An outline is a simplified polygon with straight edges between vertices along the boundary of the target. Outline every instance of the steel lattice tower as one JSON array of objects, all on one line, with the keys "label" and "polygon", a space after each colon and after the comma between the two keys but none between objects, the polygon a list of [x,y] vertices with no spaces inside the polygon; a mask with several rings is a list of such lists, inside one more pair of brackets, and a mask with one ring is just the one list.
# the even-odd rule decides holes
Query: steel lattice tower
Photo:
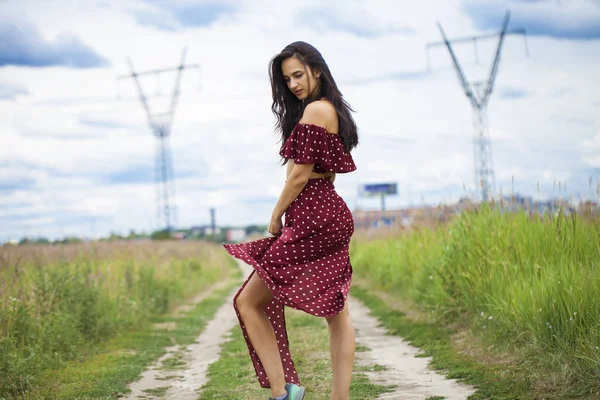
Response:
[{"label": "steel lattice tower", "polygon": [[[507,31],[510,14],[507,10],[501,30],[499,34],[474,36],[449,40],[446,36],[439,21],[438,26],[444,41],[427,44],[427,51],[434,46],[445,45],[449,52],[459,79],[466,96],[469,98],[473,111],[474,134],[473,143],[475,174],[475,185],[481,189],[481,200],[486,203],[495,189],[495,176],[491,142],[488,129],[487,116],[487,107],[493,88],[498,69],[504,39],[507,34],[525,34],[525,30],[521,28]],[[473,41],[476,45],[477,39],[488,39],[486,38],[499,37],[495,56],[489,76],[487,81],[468,82],[451,46],[451,42]],[[427,52],[427,62],[429,66],[429,57]]]},{"label": "steel lattice tower", "polygon": [[[180,65],[176,67],[139,72],[135,72],[131,60],[127,57],[127,62],[131,71],[129,75],[120,76],[116,79],[134,78],[140,100],[145,111],[150,129],[158,140],[157,145],[154,176],[156,189],[157,218],[160,222],[161,211],[163,215],[165,228],[170,232],[177,223],[177,209],[175,201],[175,187],[173,165],[169,143],[175,111],[180,93],[180,87],[182,71],[187,68],[198,68],[199,64],[184,65],[187,49],[183,48]],[[139,77],[147,75],[157,75],[172,71],[177,71],[177,75],[169,109],[161,113],[152,113],[147,98],[143,92]]]}]

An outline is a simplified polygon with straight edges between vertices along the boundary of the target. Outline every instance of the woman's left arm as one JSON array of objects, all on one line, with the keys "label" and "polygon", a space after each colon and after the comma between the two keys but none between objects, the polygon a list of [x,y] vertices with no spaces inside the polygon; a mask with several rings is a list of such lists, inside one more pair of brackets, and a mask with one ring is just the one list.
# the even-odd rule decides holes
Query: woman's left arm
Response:
[{"label": "woman's left arm", "polygon": [[279,199],[274,208],[272,213],[271,220],[268,231],[275,236],[280,233],[282,228],[281,218],[291,204],[297,197],[306,185],[311,175],[314,164],[295,164],[285,184]]}]

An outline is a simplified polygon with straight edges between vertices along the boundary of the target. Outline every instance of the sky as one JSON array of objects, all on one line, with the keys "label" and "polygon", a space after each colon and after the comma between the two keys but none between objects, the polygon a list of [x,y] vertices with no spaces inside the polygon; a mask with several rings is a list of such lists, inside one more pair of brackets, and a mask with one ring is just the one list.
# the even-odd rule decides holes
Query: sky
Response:
[{"label": "sky", "polygon": [[[266,225],[286,179],[278,152],[280,144],[270,107],[272,99],[267,67],[270,59],[292,41],[304,40],[321,51],[345,99],[353,107],[361,144],[352,151],[358,170],[336,178],[336,188],[352,210],[380,208],[379,199],[358,196],[360,185],[392,182],[398,185],[398,195],[386,198],[387,208],[454,203],[464,195],[476,196],[473,159],[474,115],[445,46],[426,46],[441,41],[438,21],[450,39],[498,33],[507,9],[511,12],[508,29],[524,28],[527,35],[507,35],[487,112],[496,180],[495,195],[516,193],[542,200],[554,196],[579,200],[596,199],[600,173],[600,1],[593,0],[483,0],[360,1],[344,0],[288,2],[269,0],[76,1],[0,0],[0,242],[25,236],[59,238],[70,235],[93,237],[163,228],[157,214],[154,174],[157,140],[150,129],[133,80],[116,78],[130,73],[127,56],[137,72],[177,66],[186,47],[186,64],[199,64],[182,72],[181,92],[170,135],[178,228],[208,224],[214,207],[218,226]],[[497,37],[453,44],[453,49],[469,82],[487,80],[496,49]],[[166,112],[175,83],[175,72],[139,78],[153,113]]]}]

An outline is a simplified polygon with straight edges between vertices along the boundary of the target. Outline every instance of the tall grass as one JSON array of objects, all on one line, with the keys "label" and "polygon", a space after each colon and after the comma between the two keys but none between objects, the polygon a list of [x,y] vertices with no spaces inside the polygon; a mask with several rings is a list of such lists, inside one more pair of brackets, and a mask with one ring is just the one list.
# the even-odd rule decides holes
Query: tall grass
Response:
[{"label": "tall grass", "polygon": [[167,312],[174,305],[228,275],[231,269],[219,246],[203,243],[105,243],[63,246],[37,246],[13,248],[0,248],[0,394],[23,393],[33,384],[41,371],[62,367],[65,361],[83,357],[98,343],[106,340],[126,330],[138,327],[148,322],[152,316]]},{"label": "tall grass", "polygon": [[351,250],[357,276],[401,298],[412,300],[444,322],[461,322],[499,342],[512,344],[534,357],[528,361],[560,374],[559,380],[582,393],[593,393],[598,389],[600,373],[600,224],[595,220],[559,214],[542,218],[532,217],[524,212],[510,214],[484,206],[477,211],[465,213],[446,226],[435,229],[415,231],[400,238],[372,241],[354,241]]}]

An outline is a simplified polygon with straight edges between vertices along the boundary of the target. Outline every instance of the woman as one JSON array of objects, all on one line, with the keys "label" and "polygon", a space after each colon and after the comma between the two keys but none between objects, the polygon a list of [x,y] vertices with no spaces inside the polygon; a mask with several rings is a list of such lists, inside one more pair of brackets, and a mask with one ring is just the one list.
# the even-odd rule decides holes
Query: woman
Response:
[{"label": "woman", "polygon": [[[329,328],[333,378],[331,400],[348,400],[355,349],[354,331],[349,315],[347,300],[352,274],[348,251],[350,239],[354,231],[354,223],[350,210],[334,188],[335,173],[347,173],[357,169],[349,152],[358,144],[357,127],[351,115],[352,110],[343,98],[324,59],[314,47],[304,42],[293,42],[270,61],[270,76],[273,100],[272,109],[277,118],[277,127],[282,133],[281,155],[287,165],[285,185],[273,211],[268,230],[274,237],[238,244],[224,245],[229,253],[255,268],[234,298],[234,305],[261,387],[271,388],[272,399],[301,400],[305,391],[301,386],[289,350],[284,311],[284,305],[310,314],[326,318]],[[285,225],[281,220],[285,213]]]}]

